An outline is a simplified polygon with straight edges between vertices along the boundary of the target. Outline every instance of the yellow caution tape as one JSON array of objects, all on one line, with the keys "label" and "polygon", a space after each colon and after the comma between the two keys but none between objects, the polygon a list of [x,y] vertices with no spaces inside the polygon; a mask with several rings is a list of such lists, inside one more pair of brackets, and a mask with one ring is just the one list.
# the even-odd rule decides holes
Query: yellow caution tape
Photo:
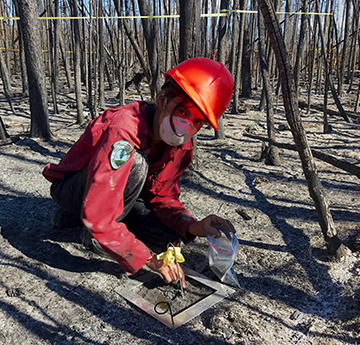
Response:
[{"label": "yellow caution tape", "polygon": [[[159,260],[163,260],[163,262],[165,265],[169,265],[169,264],[174,262],[175,261],[175,257],[173,248],[171,247],[170,246],[167,250],[167,251],[157,255],[157,259]],[[185,261],[185,260],[182,254],[181,253],[181,248],[179,247],[175,247],[176,258],[179,263],[181,263]]]},{"label": "yellow caution tape", "polygon": [[[57,17],[38,17],[39,20],[72,20],[76,19],[81,20],[87,20],[91,18],[94,19],[141,19],[148,18],[146,19],[175,18],[179,18],[181,15],[157,15],[153,16],[107,16],[95,17],[97,16],[89,17],[90,16],[82,17],[67,17],[63,16]],[[219,13],[215,13],[201,14],[200,17],[220,17],[225,16],[229,13],[258,13],[258,11],[244,10],[238,10],[222,9]],[[304,15],[302,14],[313,15],[325,15],[329,16],[334,14],[332,13],[327,13],[305,12],[276,12],[276,14],[287,14],[291,15],[295,14]],[[0,17],[0,20],[19,20],[19,17]]]},{"label": "yellow caution tape", "polygon": [[[325,13],[307,12],[274,12],[277,14],[287,14],[291,15],[296,14],[303,15],[301,14],[312,15],[325,15],[329,16],[334,14],[332,13]],[[224,9],[220,11],[223,12],[227,12],[244,13],[258,13],[258,11],[240,10],[232,10]]]}]

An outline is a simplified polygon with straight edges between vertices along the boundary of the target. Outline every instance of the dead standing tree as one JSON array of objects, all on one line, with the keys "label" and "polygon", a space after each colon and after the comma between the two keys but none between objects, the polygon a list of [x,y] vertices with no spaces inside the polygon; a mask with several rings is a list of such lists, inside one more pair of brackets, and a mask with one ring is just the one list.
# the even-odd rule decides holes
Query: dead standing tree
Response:
[{"label": "dead standing tree", "polygon": [[[226,11],[221,17],[220,15],[218,30],[219,30],[218,45],[218,61],[224,64],[225,64],[226,56],[226,38],[227,22]],[[224,139],[225,137],[225,133],[224,129],[223,118],[218,119],[218,126],[219,126],[218,130],[215,131],[215,138],[220,139]],[[221,0],[221,10],[227,10],[229,1],[227,0]]]},{"label": "dead standing tree", "polygon": [[[321,57],[322,55],[324,65],[325,73],[327,73],[327,80],[332,94],[337,107],[341,115],[344,119],[347,122],[351,122],[348,116],[343,108],[335,88],[330,70],[330,69],[327,58],[327,52],[325,39],[323,30],[322,29],[321,22],[319,16],[316,16],[315,19],[316,19],[318,23],[319,33],[321,41]],[[315,9],[318,14],[320,10],[319,0],[315,0]]]},{"label": "dead standing tree", "polygon": [[3,56],[2,52],[0,52],[0,69],[1,77],[3,84],[4,93],[7,100],[9,104],[11,110],[15,115],[15,111],[14,109],[11,101],[12,89],[9,72],[8,71],[5,60]]},{"label": "dead standing tree", "polygon": [[[179,4],[180,6],[180,41],[179,58],[180,62],[184,61],[192,56],[193,52],[195,52],[199,49],[200,23],[200,2],[195,0],[180,0]],[[197,136],[195,135],[193,139],[194,151],[192,166],[197,167],[198,163],[197,148]]]},{"label": "dead standing tree", "polygon": [[[265,96],[267,107],[266,106],[267,114],[267,130],[268,136],[271,140],[275,140],[274,112],[273,98],[272,89],[270,81],[269,70],[268,65],[266,60],[265,45],[266,40],[265,35],[265,28],[263,20],[259,12],[258,15],[258,20],[259,42],[259,55],[261,71],[263,79],[264,88],[263,88]],[[265,148],[262,155],[265,159],[265,164],[276,165],[281,165],[278,148],[270,143],[268,147],[264,144]]]},{"label": "dead standing tree", "polygon": [[[81,80],[81,65],[80,67],[81,61],[81,43],[80,32],[79,19],[73,19],[72,22],[72,28],[74,35],[74,67],[75,89],[76,100],[77,114],[77,123],[81,125],[84,123],[83,107],[82,103]],[[71,17],[78,18],[78,4],[77,0],[70,1],[71,11]]]},{"label": "dead standing tree", "polygon": [[[158,40],[159,35],[158,26],[153,18],[141,18],[142,21],[144,36],[148,53],[148,58],[150,69],[151,74],[151,78],[150,89],[152,98],[154,99],[156,94],[160,89],[162,84],[162,80],[160,72]],[[147,17],[151,16],[151,1],[147,0],[138,0],[138,3],[141,15]]]},{"label": "dead standing tree", "polygon": [[195,1],[193,0],[179,0],[180,10],[180,37],[179,60],[180,62],[184,61],[192,56],[193,51],[192,40],[192,31],[195,25],[194,21],[195,19],[194,13],[194,9]]},{"label": "dead standing tree", "polygon": [[345,247],[341,242],[336,232],[335,225],[331,215],[328,203],[324,195],[324,191],[316,170],[315,164],[311,150],[308,144],[306,135],[303,128],[296,99],[296,94],[294,88],[294,79],[292,74],[292,70],[283,37],[281,33],[280,26],[276,17],[274,8],[272,4],[269,0],[258,0],[259,8],[264,18],[265,23],[275,55],[281,83],[283,99],[287,120],[291,129],[294,138],[295,144],[301,159],[303,169],[308,186],[309,192],[315,204],[317,215],[326,243],[329,254],[335,255],[339,258],[346,255]]},{"label": "dead standing tree", "polygon": [[[232,71],[234,78],[234,89],[233,96],[232,113],[238,113],[238,104],[240,93],[241,77],[242,71],[243,49],[243,43],[245,27],[245,21],[247,21],[245,14],[241,12],[240,17],[240,28],[238,38],[238,47],[237,56],[236,60],[235,67]],[[240,0],[240,11],[244,11],[245,7],[245,0]]]},{"label": "dead standing tree", "polygon": [[2,120],[1,115],[0,118],[0,146],[8,144],[12,142],[9,135],[6,130],[5,126]]},{"label": "dead standing tree", "polygon": [[26,65],[28,81],[31,118],[31,122],[30,137],[40,137],[45,139],[49,139],[52,137],[49,125],[48,111],[47,92],[45,83],[44,68],[41,45],[40,46],[41,41],[36,10],[34,1],[30,0],[15,0],[18,14],[20,18],[20,23],[22,30],[26,60]]}]

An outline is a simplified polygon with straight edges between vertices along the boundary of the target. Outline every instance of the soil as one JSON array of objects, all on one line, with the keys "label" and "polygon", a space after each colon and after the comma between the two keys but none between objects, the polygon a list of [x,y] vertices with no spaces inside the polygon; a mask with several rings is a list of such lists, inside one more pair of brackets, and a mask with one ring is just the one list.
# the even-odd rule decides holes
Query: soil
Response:
[{"label": "soil", "polygon": [[[76,125],[75,95],[64,90],[58,96],[60,115],[50,114],[50,124],[55,140],[47,141],[29,137],[30,119],[28,99],[17,95],[12,100],[17,115],[12,114],[5,100],[1,99],[0,114],[14,142],[0,147],[0,344],[272,344],[360,344],[360,249],[359,178],[316,159],[317,168],[339,237],[349,249],[347,256],[340,261],[328,256],[312,199],[309,194],[298,153],[280,149],[281,166],[269,166],[261,160],[262,143],[242,135],[248,133],[266,136],[266,113],[257,111],[260,91],[255,91],[252,99],[243,100],[251,110],[238,115],[226,113],[224,119],[226,139],[216,140],[212,129],[208,127],[202,129],[198,136],[198,164],[185,172],[181,180],[181,200],[197,219],[214,213],[230,220],[236,228],[240,249],[233,267],[240,285],[236,292],[177,329],[171,330],[116,294],[116,289],[130,279],[118,264],[85,250],[80,241],[80,229],[52,230],[49,220],[56,207],[49,194],[50,184],[40,175],[46,162],[58,162],[83,132],[86,125]],[[360,126],[355,122],[347,123],[340,117],[332,115],[328,119],[332,127],[332,133],[323,134],[322,114],[317,110],[301,116],[311,147],[359,165],[360,159]],[[215,280],[206,260],[207,238],[199,238],[182,249],[185,259],[184,265]],[[276,114],[277,142],[293,143],[292,134],[287,128],[284,111],[280,105]],[[342,100],[346,110],[352,111],[356,95],[355,91]],[[117,106],[116,91],[107,90],[106,106]],[[129,102],[140,97],[131,89],[127,96]],[[313,95],[314,102],[322,103],[322,97]]]},{"label": "soil", "polygon": [[140,286],[135,292],[144,299],[154,305],[161,303],[157,309],[167,309],[166,304],[161,302],[167,302],[171,308],[173,316],[179,313],[215,292],[215,290],[191,278],[187,278],[186,283],[186,287],[181,295],[181,289],[178,283],[167,284],[159,277],[158,277]]}]

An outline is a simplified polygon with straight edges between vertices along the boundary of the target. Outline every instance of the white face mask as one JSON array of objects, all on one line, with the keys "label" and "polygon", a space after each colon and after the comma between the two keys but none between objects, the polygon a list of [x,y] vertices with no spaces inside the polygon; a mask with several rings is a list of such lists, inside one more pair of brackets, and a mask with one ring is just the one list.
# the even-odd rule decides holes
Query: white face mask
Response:
[{"label": "white face mask", "polygon": [[179,135],[174,132],[170,123],[170,116],[168,115],[163,118],[163,119],[160,125],[159,132],[159,134],[162,140],[166,143],[171,146],[177,146],[181,145],[185,143],[191,139],[192,135],[191,135],[185,131],[185,133],[181,135]]}]

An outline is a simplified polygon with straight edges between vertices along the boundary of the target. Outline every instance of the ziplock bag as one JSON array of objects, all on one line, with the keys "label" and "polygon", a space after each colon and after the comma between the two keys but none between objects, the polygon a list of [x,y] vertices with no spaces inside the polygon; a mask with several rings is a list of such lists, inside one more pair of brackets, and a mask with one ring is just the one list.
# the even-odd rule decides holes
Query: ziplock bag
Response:
[{"label": "ziplock bag", "polygon": [[[222,282],[233,286],[240,287],[236,274],[232,268],[233,264],[238,252],[239,248],[239,243],[237,238],[234,233],[230,233],[224,229],[219,229],[221,232],[221,236],[217,238],[207,235],[209,245],[207,253],[207,257],[209,262],[209,266],[212,271]],[[229,234],[231,236],[231,240],[228,239],[225,234]]]}]

